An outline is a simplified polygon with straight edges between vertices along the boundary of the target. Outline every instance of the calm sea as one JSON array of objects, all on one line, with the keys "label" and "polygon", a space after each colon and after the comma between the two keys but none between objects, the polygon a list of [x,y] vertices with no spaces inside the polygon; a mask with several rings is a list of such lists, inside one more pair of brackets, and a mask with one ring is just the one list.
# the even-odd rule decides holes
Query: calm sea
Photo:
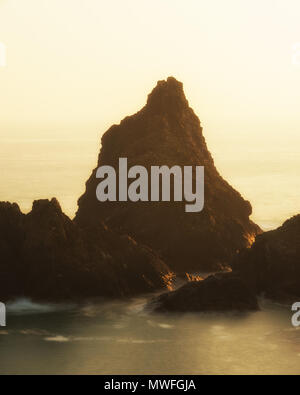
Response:
[{"label": "calm sea", "polygon": [[183,316],[153,315],[144,311],[146,297],[125,302],[102,302],[77,306],[36,305],[26,300],[21,300],[9,306],[7,328],[0,328],[0,374],[171,374],[300,374],[300,330],[291,326],[291,313],[288,308],[264,302],[261,312],[246,314],[191,314]]},{"label": "calm sea", "polygon": [[[78,306],[37,305],[27,300],[20,300],[11,304],[8,309],[7,328],[0,328],[0,374],[24,373],[150,374],[256,373],[261,374],[281,373],[300,374],[300,331],[292,327],[290,308],[263,301],[261,312],[241,315],[194,314],[182,316],[163,316],[146,313],[143,308],[146,302],[146,297],[124,302],[100,302]],[[5,139],[0,142],[0,200],[17,201],[24,212],[30,211],[33,199],[57,197],[66,213],[72,217],[76,210],[77,199],[84,191],[84,184],[96,164],[99,145],[95,140],[50,138],[41,140],[35,139]],[[252,203],[254,220],[265,229],[275,228],[290,216],[299,212],[300,190],[299,172],[300,166],[299,148],[291,149],[284,146],[245,147],[243,151],[233,146],[227,145],[212,151],[218,168],[222,175]]]}]

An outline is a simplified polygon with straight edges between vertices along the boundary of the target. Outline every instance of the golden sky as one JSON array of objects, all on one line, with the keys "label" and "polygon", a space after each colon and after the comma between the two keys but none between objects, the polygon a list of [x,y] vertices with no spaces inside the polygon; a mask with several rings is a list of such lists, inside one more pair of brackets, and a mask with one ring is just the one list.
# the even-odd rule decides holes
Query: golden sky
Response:
[{"label": "golden sky", "polygon": [[7,68],[0,68],[0,134],[15,130],[23,134],[41,125],[62,124],[87,125],[96,125],[99,131],[136,111],[144,104],[146,95],[157,81],[172,75],[184,82],[186,93],[191,104],[211,134],[211,139],[225,138],[232,139],[264,134],[267,139],[277,137],[283,133],[295,138],[299,135],[300,67],[292,64],[292,45],[300,41],[300,0],[294,0],[129,0],[0,0],[0,41],[7,46]]}]

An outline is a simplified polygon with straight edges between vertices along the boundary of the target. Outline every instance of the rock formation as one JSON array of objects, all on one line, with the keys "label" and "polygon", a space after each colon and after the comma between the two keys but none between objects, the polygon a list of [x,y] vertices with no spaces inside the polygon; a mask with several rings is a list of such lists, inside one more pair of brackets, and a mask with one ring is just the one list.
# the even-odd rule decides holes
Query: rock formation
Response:
[{"label": "rock formation", "polygon": [[263,233],[257,237],[255,242],[251,248],[242,250],[234,259],[233,264],[233,270],[258,294],[264,294],[268,297],[279,300],[283,302],[290,301],[294,302],[298,300],[300,296],[300,214],[284,222],[282,226],[275,230]]},{"label": "rock formation", "polygon": [[222,311],[237,310],[241,311],[254,310],[258,308],[256,296],[263,295],[270,299],[290,304],[300,299],[300,214],[286,221],[279,229],[259,234],[251,248],[245,248],[235,255],[232,262],[233,273],[220,273],[198,282],[192,281],[175,291],[163,294],[152,301],[150,305],[158,312],[186,312],[209,311]]},{"label": "rock formation", "polygon": [[150,248],[137,244],[133,239],[126,235],[118,235],[112,232],[102,223],[98,223],[97,227],[92,227],[81,229],[63,213],[56,199],[35,201],[31,212],[26,215],[22,214],[17,204],[0,202],[0,300],[4,301],[16,297],[24,296],[42,300],[60,300],[102,296],[107,297],[131,296],[139,293],[148,292],[168,285],[172,275],[168,268]]},{"label": "rock formation", "polygon": [[[56,199],[35,201],[30,214],[24,215],[16,204],[0,202],[0,301],[22,296],[36,299],[59,300],[104,296],[111,297],[131,296],[135,294],[149,292],[162,287],[169,287],[174,271],[183,274],[187,272],[217,270],[227,265],[239,249],[249,247],[260,230],[249,218],[252,206],[220,176],[205,143],[200,122],[186,100],[181,83],[171,77],[164,81],[160,81],[149,96],[146,106],[136,114],[111,127],[102,137],[102,146],[97,166],[110,165],[118,169],[119,158],[128,158],[128,167],[141,164],[150,172],[150,166],[205,166],[205,206],[203,211],[198,213],[185,213],[185,202],[110,202],[100,203],[96,198],[97,181],[95,168],[86,184],[86,191],[80,199],[76,217],[73,222],[62,211]],[[256,307],[251,294],[234,275],[226,277],[220,275],[198,282],[191,282],[180,290],[160,298],[169,311],[178,303],[177,309],[196,310],[224,309]],[[241,270],[236,270],[243,277],[252,264],[250,257]],[[251,255],[260,241],[250,251],[242,253],[239,257]],[[265,240],[263,235],[257,240]]]},{"label": "rock formation", "polygon": [[242,311],[242,312],[258,310],[258,303],[254,292],[242,281],[232,273],[221,273],[210,276],[204,280],[190,282],[175,291],[165,293],[154,299],[150,303],[156,312],[206,312],[217,311],[221,312],[232,311]]},{"label": "rock formation", "polygon": [[182,83],[171,77],[164,81],[160,81],[149,96],[146,106],[136,114],[126,118],[118,125],[113,126],[102,136],[102,146],[97,166],[110,165],[117,169],[119,158],[123,157],[128,158],[128,166],[141,165],[150,170],[150,166],[205,166],[205,209],[198,213],[185,213],[184,202],[110,202],[100,203],[96,198],[96,188],[99,182],[96,178],[96,168],[92,173],[86,184],[86,191],[79,201],[79,207],[75,221],[82,227],[94,225],[102,221],[112,229],[128,234],[141,243],[147,245],[159,253],[169,266],[177,272],[204,270],[217,270],[228,262],[236,252],[244,247],[249,247],[260,230],[249,218],[252,211],[251,205],[221,177],[216,169],[211,155],[207,148],[199,120],[190,107],[184,95]]}]

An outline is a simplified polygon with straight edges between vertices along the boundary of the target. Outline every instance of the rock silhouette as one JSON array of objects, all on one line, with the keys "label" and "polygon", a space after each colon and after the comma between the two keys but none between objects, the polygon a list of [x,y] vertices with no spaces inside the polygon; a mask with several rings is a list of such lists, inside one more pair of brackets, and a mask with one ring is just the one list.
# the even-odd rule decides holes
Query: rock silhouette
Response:
[{"label": "rock silhouette", "polygon": [[300,296],[300,215],[297,215],[285,222],[282,226],[275,230],[266,232],[256,238],[255,242],[251,248],[242,250],[233,260],[233,270],[238,275],[258,294],[262,293],[269,297],[283,302],[288,301],[295,302]]},{"label": "rock silhouette", "polygon": [[109,228],[128,234],[141,243],[147,245],[159,253],[168,265],[177,272],[204,270],[217,270],[226,265],[236,252],[245,247],[249,247],[260,230],[249,218],[252,211],[251,205],[221,177],[216,168],[203,136],[199,119],[190,107],[184,93],[182,84],[170,76],[166,81],[160,81],[149,96],[146,106],[136,114],[126,118],[118,125],[113,126],[102,136],[102,146],[99,156],[97,168],[104,165],[113,166],[117,171],[119,158],[128,158],[128,166],[141,165],[147,168],[149,172],[151,166],[205,166],[205,209],[198,213],[186,213],[184,209],[185,202],[110,202],[100,203],[96,198],[96,189],[99,182],[96,178],[96,168],[92,173],[86,184],[86,191],[79,201],[79,208],[75,220],[82,228],[103,221]]},{"label": "rock silhouette", "polygon": [[[251,214],[251,205],[220,176],[206,145],[199,120],[190,107],[185,97],[182,84],[170,76],[166,81],[160,81],[149,96],[146,106],[136,114],[111,127],[102,137],[102,147],[99,155],[98,164],[86,184],[86,191],[79,201],[78,213],[73,221],[65,215],[56,199],[34,201],[31,213],[24,215],[16,204],[0,202],[0,297],[2,301],[22,296],[43,300],[59,300],[99,297],[125,297],[148,292],[161,288],[170,288],[175,272],[182,274],[194,271],[216,271],[233,262],[233,273],[219,274],[198,282],[193,280],[177,291],[162,295],[158,300],[161,311],[255,310],[258,306],[254,293],[267,290],[271,293],[278,286],[283,292],[286,287],[298,289],[296,261],[299,256],[299,219],[290,220],[278,231],[259,236],[251,249],[247,249],[262,230],[248,218]],[[185,202],[110,202],[100,203],[96,198],[97,181],[95,172],[99,166],[112,165],[117,171],[119,158],[128,158],[128,167],[141,164],[150,172],[151,166],[205,166],[205,206],[203,211],[198,213],[185,213]],[[288,272],[283,276],[283,261],[289,261]],[[194,279],[198,276],[187,276]]]},{"label": "rock silhouette", "polygon": [[154,311],[159,312],[178,312],[182,313],[189,312],[206,312],[217,311],[221,312],[232,311],[238,311],[242,312],[259,310],[257,299],[254,292],[247,286],[245,282],[231,273],[220,273],[215,275],[210,276],[204,280],[190,282],[175,291],[163,294],[158,297],[153,299],[150,305],[154,306]]},{"label": "rock silhouette", "polygon": [[95,227],[81,229],[63,213],[56,199],[34,201],[31,213],[26,215],[22,214],[17,204],[0,202],[0,276],[1,280],[0,299],[4,301],[17,297],[24,296],[42,300],[55,300],[78,299],[88,297],[124,297],[150,291],[167,286],[172,277],[170,270],[158,256],[147,247],[140,245],[127,235],[118,235],[110,231],[104,224],[100,223]]}]

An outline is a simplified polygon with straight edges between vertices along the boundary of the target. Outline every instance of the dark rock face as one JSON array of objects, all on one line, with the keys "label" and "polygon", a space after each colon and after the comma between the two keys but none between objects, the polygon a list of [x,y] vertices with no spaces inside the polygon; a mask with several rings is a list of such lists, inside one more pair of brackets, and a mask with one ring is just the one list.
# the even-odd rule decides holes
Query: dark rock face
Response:
[{"label": "dark rock face", "polygon": [[104,296],[112,297],[131,296],[138,293],[152,291],[158,288],[166,286],[172,275],[169,269],[150,248],[138,244],[132,239],[125,235],[120,236],[108,230],[106,226],[101,223],[96,227],[81,229],[63,213],[56,199],[35,201],[31,212],[24,216],[16,204],[0,203],[0,276],[1,280],[0,297],[2,301],[15,297],[22,296],[31,297],[37,299],[57,300]]},{"label": "dark rock face", "polygon": [[185,97],[181,83],[171,77],[166,81],[160,81],[149,96],[146,106],[136,114],[126,118],[118,125],[113,126],[102,136],[102,146],[97,166],[109,165],[118,170],[118,162],[121,157],[128,158],[128,168],[137,165],[143,165],[149,171],[151,166],[205,166],[205,209],[199,213],[186,213],[182,202],[110,202],[100,203],[96,198],[96,188],[99,182],[96,178],[96,168],[86,184],[86,192],[79,200],[79,207],[75,221],[83,227],[103,221],[112,229],[128,234],[141,243],[147,245],[159,253],[170,267],[178,272],[202,270],[216,270],[226,264],[238,250],[249,246],[260,231],[259,227],[249,220],[252,209],[250,204],[222,178],[216,169],[210,153],[207,148],[199,120],[190,107]]},{"label": "dark rock face", "polygon": [[276,230],[270,231],[258,236],[255,242],[251,248],[243,250],[234,258],[233,265],[233,270],[238,274],[258,293],[264,293],[269,297],[283,301],[291,299],[295,302],[295,297],[300,297],[300,214],[286,221],[281,227]]},{"label": "dark rock face", "polygon": [[24,236],[23,222],[24,216],[21,212],[18,205],[2,202],[0,204],[0,281],[0,296],[8,296],[15,293],[22,288],[22,273],[23,269],[22,260],[22,251],[20,246],[23,242]]},{"label": "dark rock face", "polygon": [[255,295],[246,284],[237,277],[231,273],[220,273],[216,275],[210,276],[204,280],[195,282],[190,282],[175,291],[163,294],[153,300],[151,304],[156,312],[213,312],[240,311],[242,312],[258,310],[258,303]]}]

